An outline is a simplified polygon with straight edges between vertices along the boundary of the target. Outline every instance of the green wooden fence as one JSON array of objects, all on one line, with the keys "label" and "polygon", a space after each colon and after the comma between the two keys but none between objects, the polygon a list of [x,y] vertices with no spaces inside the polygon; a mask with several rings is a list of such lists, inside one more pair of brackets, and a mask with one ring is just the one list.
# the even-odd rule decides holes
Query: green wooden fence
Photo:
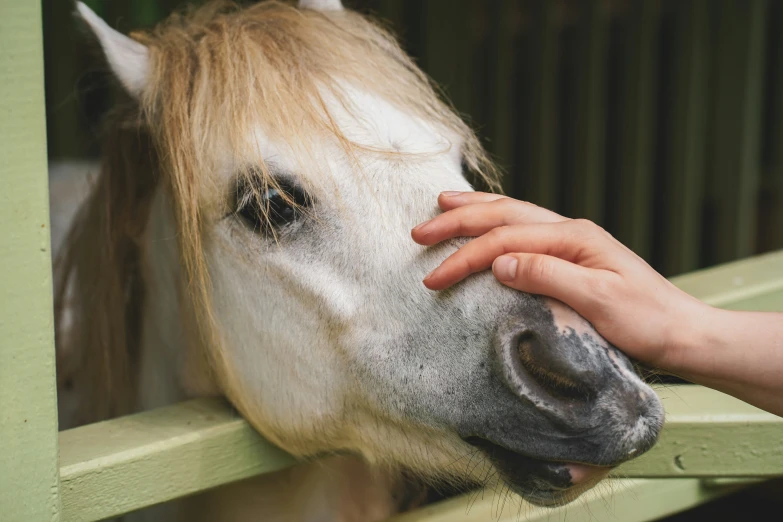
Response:
[{"label": "green wooden fence", "polygon": [[0,0],[0,520],[19,521],[40,521],[59,520],[59,486],[51,261],[49,249],[49,217],[44,108],[43,67],[40,5],[36,2],[16,2],[12,0]]},{"label": "green wooden fence", "polygon": [[[221,400],[197,400],[59,433],[59,490],[53,469],[56,427],[49,421],[30,428],[21,421],[37,411],[47,421],[55,407],[44,399],[51,395],[51,339],[44,338],[26,347],[38,358],[15,360],[12,352],[3,352],[3,367],[37,384],[47,394],[18,397],[9,420],[0,425],[6,444],[0,454],[0,502],[11,514],[8,520],[52,520],[83,521],[103,519],[295,464],[293,459],[265,441]],[[552,511],[522,504],[524,520],[622,520],[626,522],[652,520],[701,504],[767,478],[783,476],[782,419],[720,393],[697,386],[685,385],[657,389],[665,405],[667,421],[658,444],[649,453],[620,467],[604,485],[586,494],[582,501]],[[783,311],[783,251],[677,277],[673,280],[679,287],[715,306],[741,310]],[[496,491],[470,493],[398,517],[399,522],[517,520],[520,512],[517,503],[508,502],[508,512],[501,509]],[[31,187],[45,194],[43,169],[27,178],[14,179],[14,188]],[[51,314],[51,303],[44,299],[29,310],[41,317]],[[39,332],[39,323],[20,323],[18,332]],[[10,306],[2,306],[0,318],[13,317]],[[37,253],[31,247],[26,254],[32,257]],[[45,207],[36,215],[45,217]]]},{"label": "green wooden fence", "polygon": [[[485,41],[479,52],[475,46],[430,40],[447,4],[428,1],[420,24],[433,30],[409,44],[436,46],[473,55],[473,79],[484,66],[486,112],[474,111],[493,122],[494,150],[523,158],[514,172],[533,172],[538,181],[516,185],[523,175],[510,176],[509,185],[559,207],[571,205],[599,220],[621,219],[623,232],[656,257],[657,233],[636,237],[655,221],[662,197],[652,186],[681,184],[679,218],[666,221],[669,228],[686,227],[677,241],[693,240],[694,259],[706,248],[717,258],[740,256],[759,247],[780,223],[767,217],[780,212],[781,156],[780,101],[768,91],[782,79],[769,56],[779,57],[780,37],[774,34],[783,12],[773,2],[653,2],[573,3],[462,3],[473,18],[461,21],[461,37]],[[293,464],[290,458],[264,441],[222,402],[197,401],[57,433],[55,395],[41,35],[41,6],[36,2],[0,1],[0,307],[0,519],[12,521],[97,520]],[[659,446],[616,472],[621,475],[567,508],[543,511],[526,506],[526,520],[592,520],[594,516],[615,520],[650,520],[711,499],[759,479],[783,475],[783,420],[713,391],[690,386],[659,390],[667,409],[667,422]],[[783,311],[783,251],[675,278],[681,288],[714,305],[730,308]],[[458,497],[397,518],[404,521],[518,520],[519,512],[499,513],[490,492],[486,497]],[[406,20],[421,12],[421,4],[380,2],[375,6]],[[667,73],[660,65],[670,33],[677,34],[675,67]],[[504,110],[525,84],[528,117]],[[663,78],[677,87],[666,96],[649,88]],[[458,86],[460,108],[473,101],[476,91]],[[559,93],[580,85],[578,103],[551,91],[557,84]],[[438,75],[460,69],[467,61],[455,57]],[[698,261],[677,255],[671,261],[678,270]],[[615,38],[628,43],[616,57],[610,50]],[[50,121],[58,117],[57,103],[49,97]],[[705,227],[705,215],[721,223],[722,229]],[[535,72],[532,77],[509,80],[522,69]],[[715,26],[729,43],[712,42]],[[598,204],[635,196],[637,203]],[[153,2],[145,2],[151,19],[158,15]],[[666,111],[677,111],[678,120],[664,118]],[[536,52],[515,52],[523,43]],[[570,73],[581,80],[562,85]],[[730,65],[728,77],[715,63]],[[709,233],[727,232],[710,243]],[[481,63],[487,52],[497,61]],[[583,187],[569,195],[563,187]],[[620,170],[629,177],[617,184]],[[576,183],[576,171],[588,176]],[[625,89],[615,104],[619,84]],[[568,59],[575,68],[566,75]],[[672,170],[656,169],[671,162]]]}]

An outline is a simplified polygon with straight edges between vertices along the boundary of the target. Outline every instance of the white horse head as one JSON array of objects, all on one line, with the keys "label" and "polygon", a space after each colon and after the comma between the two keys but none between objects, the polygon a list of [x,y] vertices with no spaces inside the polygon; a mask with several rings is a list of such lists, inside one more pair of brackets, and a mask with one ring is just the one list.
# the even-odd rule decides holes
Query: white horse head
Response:
[{"label": "white horse head", "polygon": [[[118,281],[95,283],[76,300],[82,317],[114,317],[100,340],[85,327],[80,340],[101,364],[94,374],[131,371],[123,381],[145,398],[171,388],[185,396],[223,392],[263,435],[297,456],[350,451],[377,465],[412,471],[429,479],[475,484],[495,475],[529,500],[546,504],[571,500],[604,473],[574,463],[610,467],[647,451],[657,438],[663,411],[655,393],[636,376],[629,361],[567,307],[548,299],[509,290],[487,273],[477,274],[446,292],[429,292],[420,280],[463,241],[425,249],[410,240],[410,228],[436,214],[436,198],[442,190],[471,190],[462,166],[488,176],[492,168],[474,135],[436,95],[423,74],[384,31],[334,0],[303,0],[299,9],[273,1],[238,10],[209,6],[171,18],[153,31],[132,39],[116,32],[80,3],[79,10],[98,38],[114,73],[131,97],[117,115],[101,178],[74,235],[70,271],[80,284],[106,268],[74,250],[113,233],[106,257]],[[144,376],[151,363],[170,365],[177,377],[170,382]]]}]

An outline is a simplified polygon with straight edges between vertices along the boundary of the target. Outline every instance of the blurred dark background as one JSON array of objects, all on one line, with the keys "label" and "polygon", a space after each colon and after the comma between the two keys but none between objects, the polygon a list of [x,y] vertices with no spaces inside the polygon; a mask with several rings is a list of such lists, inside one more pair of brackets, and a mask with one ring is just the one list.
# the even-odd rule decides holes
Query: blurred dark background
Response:
[{"label": "blurred dark background", "polygon": [[[346,0],[346,5],[378,16],[399,35],[405,48],[445,90],[507,172],[504,183],[507,193],[548,207],[569,216],[594,219],[668,276],[783,247],[783,2],[760,0]],[[99,57],[73,21],[71,1],[44,0],[49,159],[95,156],[99,152],[101,116],[111,104],[110,83]],[[113,26],[123,31],[148,27],[185,2],[174,0],[91,0],[86,2]]]},{"label": "blurred dark background", "polygon": [[[400,37],[404,47],[446,91],[459,111],[472,123],[487,147],[505,170],[505,192],[574,217],[586,217],[598,222],[668,276],[783,247],[783,1],[756,0],[344,0],[345,5],[377,16]],[[49,160],[96,157],[101,143],[101,118],[112,103],[111,83],[98,54],[72,18],[73,2],[66,0],[43,0]],[[780,520],[780,483],[750,490],[677,516],[671,521]],[[174,0],[92,0],[85,2],[114,27],[124,31],[149,27],[185,2]]]}]

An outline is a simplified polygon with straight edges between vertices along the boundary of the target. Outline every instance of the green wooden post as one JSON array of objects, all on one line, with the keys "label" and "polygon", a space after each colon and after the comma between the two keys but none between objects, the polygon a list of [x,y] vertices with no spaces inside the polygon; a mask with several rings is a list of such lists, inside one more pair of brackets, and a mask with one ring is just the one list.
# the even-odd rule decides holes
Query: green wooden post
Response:
[{"label": "green wooden post", "polygon": [[44,103],[44,89],[41,8],[39,2],[0,0],[0,390],[0,519],[11,522],[52,521],[59,520],[59,495],[57,425],[48,199]]}]

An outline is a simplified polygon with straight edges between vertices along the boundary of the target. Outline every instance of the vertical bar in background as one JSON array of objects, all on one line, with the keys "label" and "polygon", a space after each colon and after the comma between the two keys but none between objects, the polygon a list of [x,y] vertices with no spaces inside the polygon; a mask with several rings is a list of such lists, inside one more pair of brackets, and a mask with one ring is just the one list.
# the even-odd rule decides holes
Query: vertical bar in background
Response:
[{"label": "vertical bar in background", "polygon": [[55,521],[59,519],[59,487],[55,369],[47,173],[41,6],[40,2],[0,0],[0,148],[0,443],[0,519],[12,521]]},{"label": "vertical bar in background", "polygon": [[79,44],[88,40],[78,31],[79,27],[73,16],[74,2],[65,2],[57,0],[45,0],[43,14],[45,42],[45,66],[47,111],[51,116],[52,124],[47,128],[48,136],[47,142],[51,158],[65,158],[80,157],[85,151],[85,144],[88,140],[84,128],[83,108],[77,102],[75,94],[81,68],[80,57],[84,46]]},{"label": "vertical bar in background", "polygon": [[605,147],[606,131],[606,85],[608,30],[608,16],[606,2],[602,0],[590,0],[582,3],[584,8],[579,25],[577,40],[577,80],[571,88],[576,100],[575,109],[573,163],[570,167],[573,183],[566,191],[566,205],[570,216],[590,219],[600,224],[604,224],[604,198],[606,187]]},{"label": "vertical bar in background", "polygon": [[765,109],[772,112],[766,116],[769,123],[768,147],[770,150],[769,167],[762,172],[762,184],[766,193],[761,234],[759,247],[766,251],[783,248],[783,35],[780,30],[783,26],[783,4],[776,2],[770,5],[770,17],[768,29],[774,29],[769,33],[773,47],[769,48],[770,55],[766,65],[771,76],[766,94]]},{"label": "vertical bar in background", "polygon": [[707,98],[709,63],[709,21],[708,0],[695,0],[687,2],[676,2],[675,9],[673,68],[671,110],[664,136],[669,142],[667,149],[669,153],[664,171],[665,193],[664,216],[661,234],[664,239],[663,272],[668,276],[694,270],[698,267],[700,257],[704,192],[705,135],[707,120]]},{"label": "vertical bar in background", "polygon": [[610,188],[610,194],[614,194],[618,210],[618,220],[616,224],[616,237],[641,256],[649,261],[652,244],[652,170],[656,115],[657,71],[658,3],[654,0],[635,0],[629,3],[629,11],[624,40],[625,50],[623,62],[622,95],[620,125],[616,146],[619,159],[618,187]]},{"label": "vertical bar in background", "polygon": [[448,95],[457,110],[464,115],[470,115],[472,110],[471,89],[470,83],[473,79],[470,73],[472,62],[470,21],[467,15],[471,10],[471,0],[430,0],[422,3],[425,18],[424,33],[425,44],[424,53],[424,69]]},{"label": "vertical bar in background", "polygon": [[505,174],[502,184],[504,191],[509,194],[514,192],[519,181],[514,172],[513,149],[513,111],[515,95],[513,91],[514,80],[515,44],[519,21],[519,6],[517,0],[501,0],[492,4],[491,23],[492,27],[490,52],[492,63],[493,86],[488,100],[491,108],[489,112],[492,124],[490,128],[490,151],[504,170]]},{"label": "vertical bar in background", "polygon": [[380,18],[388,23],[393,33],[402,40],[401,43],[404,44],[405,37],[404,30],[406,29],[404,26],[404,1],[400,0],[380,0],[376,2],[376,13]]},{"label": "vertical bar in background", "polygon": [[[489,68],[491,64],[486,58],[490,19],[487,4],[468,0],[435,0],[422,3],[426,17],[425,52],[424,56],[425,70],[444,89],[457,111],[475,131],[486,126],[490,106],[489,91],[491,83]],[[467,172],[467,179],[480,190],[489,188],[483,185],[482,180]]]},{"label": "vertical bar in background", "polygon": [[426,3],[414,0],[400,0],[402,4],[402,26],[405,30],[404,41],[404,50],[409,53],[422,69],[426,70],[424,61],[426,48]]},{"label": "vertical bar in background", "polygon": [[[164,10],[161,0],[134,0],[133,2],[121,1],[107,2],[105,6],[107,11],[106,20],[110,25],[127,34],[133,30],[151,27],[169,13]],[[201,3],[196,1],[191,1],[192,4]]]},{"label": "vertical bar in background", "polygon": [[755,0],[751,2],[741,2],[734,0],[723,0],[718,4],[719,14],[712,107],[710,175],[707,181],[707,188],[713,213],[711,225],[711,255],[707,262],[713,265],[754,254],[756,234],[756,207],[759,184],[759,171],[762,85],[763,81],[765,17],[767,0]]},{"label": "vertical bar in background", "polygon": [[524,193],[530,201],[550,209],[559,210],[557,166],[558,89],[559,37],[558,3],[547,0],[534,0],[530,4],[530,14],[533,20],[529,49],[530,53],[527,67],[529,74],[522,80],[530,82],[530,113],[527,132],[521,135],[526,142],[522,144],[527,156],[526,160],[519,169],[527,181]]}]

